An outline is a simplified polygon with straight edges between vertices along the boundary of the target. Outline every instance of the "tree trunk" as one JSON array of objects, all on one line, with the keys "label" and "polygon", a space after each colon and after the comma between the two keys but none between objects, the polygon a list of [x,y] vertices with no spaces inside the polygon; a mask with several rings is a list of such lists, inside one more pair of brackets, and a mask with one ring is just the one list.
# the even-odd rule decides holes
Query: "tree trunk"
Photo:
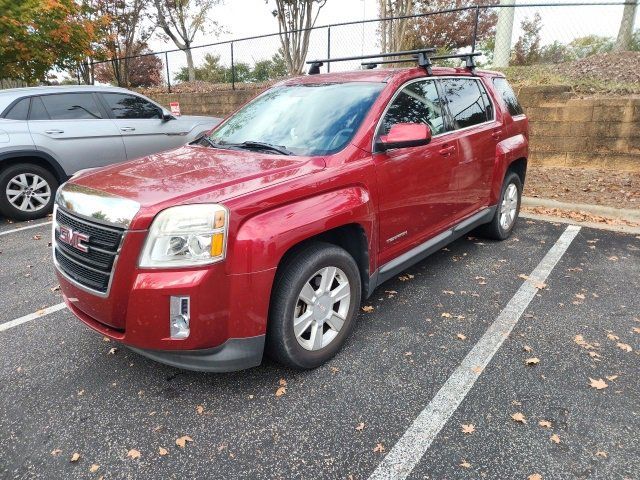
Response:
[{"label": "tree trunk", "polygon": [[614,46],[614,51],[626,51],[630,49],[635,17],[638,3],[636,2],[630,5],[628,4],[624,6],[623,14],[616,42]]},{"label": "tree trunk", "polygon": [[[493,67],[500,68],[508,67],[511,54],[511,42],[513,31],[514,16],[515,8],[503,7],[499,8],[493,56]],[[511,5],[515,4],[515,0],[500,0],[500,5]]]},{"label": "tree trunk", "polygon": [[196,80],[195,75],[195,71],[193,59],[191,50],[188,45],[187,47],[184,51],[186,55],[187,60],[188,74],[189,81],[192,82]]}]

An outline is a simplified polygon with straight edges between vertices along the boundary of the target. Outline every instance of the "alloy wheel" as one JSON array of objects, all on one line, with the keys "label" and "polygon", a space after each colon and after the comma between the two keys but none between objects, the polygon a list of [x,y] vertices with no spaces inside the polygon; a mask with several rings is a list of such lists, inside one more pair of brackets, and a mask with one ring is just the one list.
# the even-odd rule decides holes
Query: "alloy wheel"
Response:
[{"label": "alloy wheel", "polygon": [[9,202],[16,208],[21,211],[28,212],[34,212],[42,209],[47,205],[51,197],[51,188],[47,181],[37,174],[31,173],[21,173],[10,179],[6,188],[6,196]]},{"label": "alloy wheel", "polygon": [[506,231],[510,229],[515,221],[518,205],[518,191],[517,187],[514,183],[510,183],[505,190],[500,208],[500,225],[502,229]]}]

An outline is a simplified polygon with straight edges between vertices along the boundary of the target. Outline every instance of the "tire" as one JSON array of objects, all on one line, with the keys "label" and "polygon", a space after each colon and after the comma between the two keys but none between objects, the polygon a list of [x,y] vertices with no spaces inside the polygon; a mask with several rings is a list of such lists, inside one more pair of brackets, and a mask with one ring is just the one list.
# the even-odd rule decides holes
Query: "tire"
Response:
[{"label": "tire", "polygon": [[[16,220],[31,220],[43,217],[52,211],[56,191],[59,185],[57,180],[51,172],[38,165],[27,163],[19,163],[8,167],[0,172],[0,215]],[[11,196],[11,192],[17,192],[22,190],[23,193]],[[35,186],[40,188],[33,189],[35,179]],[[29,196],[25,203],[25,195]],[[21,208],[24,204],[24,209]]]},{"label": "tire", "polygon": [[[488,238],[498,240],[505,240],[510,236],[519,214],[522,192],[522,183],[519,176],[515,172],[509,171],[506,175],[501,190],[500,197],[495,214],[491,222],[479,228],[479,233]],[[513,207],[514,199],[509,199],[513,192],[512,188],[516,188],[515,209],[513,212],[513,217],[509,222],[504,222],[503,214],[505,209],[509,210],[509,206]]]},{"label": "tire", "polygon": [[[274,282],[268,323],[266,344],[267,352],[273,359],[285,365],[300,369],[309,369],[317,367],[331,359],[342,347],[353,328],[361,297],[361,279],[358,267],[353,258],[343,249],[331,244],[317,242],[309,244],[293,254],[279,270]],[[328,281],[334,268],[335,273],[327,293],[322,293],[323,281]],[[344,295],[348,290],[349,296],[339,301],[333,302]],[[294,326],[295,318],[299,321],[297,335]],[[340,316],[344,319],[340,327]],[[302,295],[307,302],[301,300]]]}]

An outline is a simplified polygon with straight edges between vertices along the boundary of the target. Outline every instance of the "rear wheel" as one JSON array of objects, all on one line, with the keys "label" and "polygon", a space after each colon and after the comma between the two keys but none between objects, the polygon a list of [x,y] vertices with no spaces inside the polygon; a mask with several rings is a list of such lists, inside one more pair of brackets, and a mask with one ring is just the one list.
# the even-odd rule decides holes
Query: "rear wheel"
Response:
[{"label": "rear wheel", "polygon": [[360,304],[361,290],[361,280],[358,268],[352,257],[343,249],[333,245],[324,243],[313,243],[296,252],[287,262],[277,276],[272,297],[267,336],[267,350],[272,357],[282,363],[295,368],[307,369],[316,367],[324,363],[334,356],[344,343],[353,328],[355,315]]},{"label": "rear wheel", "polygon": [[17,220],[30,220],[42,217],[51,212],[58,183],[53,174],[44,168],[33,164],[24,163],[12,165],[0,172],[0,213],[9,218]]},{"label": "rear wheel", "polygon": [[509,237],[517,219],[520,209],[522,190],[522,183],[519,176],[514,172],[508,172],[502,185],[501,194],[494,217],[490,223],[483,226],[479,229],[480,233],[486,237],[498,240],[503,240]]}]

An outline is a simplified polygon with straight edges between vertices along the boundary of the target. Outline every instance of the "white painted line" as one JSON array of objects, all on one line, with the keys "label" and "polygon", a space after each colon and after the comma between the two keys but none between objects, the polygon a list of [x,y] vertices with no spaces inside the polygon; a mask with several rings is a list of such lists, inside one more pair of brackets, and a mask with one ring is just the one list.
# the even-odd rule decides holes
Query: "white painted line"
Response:
[{"label": "white painted line", "polygon": [[17,326],[38,318],[48,315],[48,314],[56,312],[65,308],[65,303],[61,303],[39,310],[35,312],[13,320],[0,324],[0,332],[4,331]]},{"label": "white painted line", "polygon": [[564,232],[512,298],[483,336],[467,355],[431,401],[389,452],[369,478],[371,480],[405,479],[418,463],[436,437],[471,389],[482,371],[486,367],[512,330],[527,307],[538,291],[538,286],[545,281],[580,230],[579,226],[569,225]]},{"label": "white painted line", "polygon": [[35,225],[31,225],[0,232],[0,236],[6,235],[17,232],[29,229],[37,228],[41,226],[49,225],[53,222],[51,221],[47,221],[49,222],[45,222],[39,223]]}]

